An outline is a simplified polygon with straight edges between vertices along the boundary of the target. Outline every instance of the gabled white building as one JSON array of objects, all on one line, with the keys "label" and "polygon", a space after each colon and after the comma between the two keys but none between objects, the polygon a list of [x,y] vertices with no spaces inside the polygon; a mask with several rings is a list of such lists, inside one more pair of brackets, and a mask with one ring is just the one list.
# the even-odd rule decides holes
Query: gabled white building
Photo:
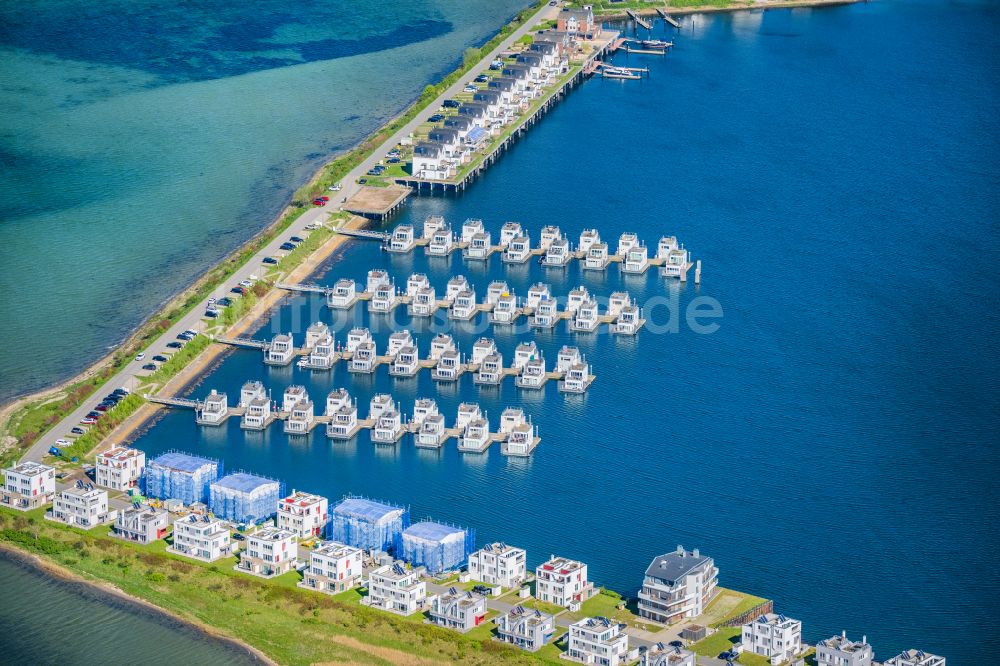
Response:
[{"label": "gabled white building", "polygon": [[25,511],[37,508],[51,501],[55,493],[55,468],[35,462],[29,461],[3,470],[5,480],[0,493],[0,504],[7,507]]},{"label": "gabled white building", "polygon": [[743,625],[741,646],[743,651],[749,652],[768,658],[772,664],[776,666],[791,660],[802,652],[801,630],[802,626],[800,621],[792,619],[780,614],[767,613],[748,623]]},{"label": "gabled white building", "polygon": [[588,580],[588,569],[587,564],[552,555],[551,559],[536,568],[535,597],[541,601],[567,607],[586,601],[594,592],[593,583]]},{"label": "gabled white building", "polygon": [[445,147],[438,143],[424,142],[415,146],[412,161],[412,175],[418,178],[430,180],[445,180],[453,174],[450,157],[446,154]]},{"label": "gabled white building", "polygon": [[504,588],[510,588],[520,585],[526,579],[526,551],[500,542],[485,545],[482,549],[473,552],[469,557],[468,571],[473,579],[491,585],[498,585]]},{"label": "gabled white building", "polygon": [[627,625],[618,623],[604,617],[586,618],[570,625],[567,651],[564,656],[570,660],[586,664],[599,664],[603,666],[618,666],[626,662],[628,650],[628,635],[625,631]]},{"label": "gabled white building", "polygon": [[326,542],[311,551],[309,566],[305,569],[303,579],[297,586],[330,594],[335,594],[351,589],[357,585],[362,575],[362,553],[360,549],[336,542]]},{"label": "gabled white building", "polygon": [[277,527],[292,531],[300,538],[321,537],[325,535],[329,519],[328,506],[328,498],[300,491],[293,491],[291,495],[278,501],[277,513]]}]

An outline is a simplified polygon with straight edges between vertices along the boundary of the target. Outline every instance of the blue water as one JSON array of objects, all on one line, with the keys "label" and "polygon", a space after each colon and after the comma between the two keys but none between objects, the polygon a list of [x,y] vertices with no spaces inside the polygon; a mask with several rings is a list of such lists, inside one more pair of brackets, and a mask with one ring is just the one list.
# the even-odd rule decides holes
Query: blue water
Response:
[{"label": "blue water", "polygon": [[273,220],[296,189],[329,157],[354,145],[460,62],[464,48],[482,43],[522,6],[522,0],[414,0],[387,2],[199,2],[38,0],[0,3],[0,289],[5,316],[0,317],[0,401],[68,378],[107,352],[173,294]]},{"label": "blue water", "polygon": [[[426,271],[441,293],[450,274],[466,273],[482,295],[489,280],[503,276],[517,293],[543,278],[562,296],[580,282],[601,296],[624,287],[638,297],[661,332],[645,331],[634,340],[597,335],[492,331],[507,358],[519,338],[534,337],[550,362],[564,343],[578,344],[599,376],[586,396],[563,396],[551,384],[542,392],[476,388],[467,377],[457,386],[435,386],[426,373],[414,380],[351,376],[342,365],[327,374],[265,368],[254,351],[234,352],[191,393],[224,390],[234,399],[243,380],[263,378],[277,397],[286,385],[303,382],[318,403],[332,387],[346,386],[364,406],[374,392],[392,391],[408,413],[416,396],[435,396],[450,421],[461,400],[478,400],[495,420],[506,405],[522,405],[540,428],[543,441],[530,460],[504,459],[496,449],[484,456],[418,451],[406,440],[397,447],[375,447],[364,434],[349,443],[330,443],[320,434],[291,442],[275,427],[263,434],[243,434],[235,420],[220,429],[198,429],[190,413],[173,411],[137,442],[151,454],[174,447],[224,458],[227,466],[279,476],[292,486],[328,494],[361,493],[412,504],[413,514],[474,526],[480,543],[498,538],[527,548],[533,565],[553,553],[583,559],[598,583],[633,594],[651,557],[681,544],[715,556],[723,585],[774,598],[778,610],[803,621],[810,642],[838,633],[866,634],[883,660],[910,646],[945,654],[951,664],[981,664],[981,636],[993,617],[1000,580],[996,567],[998,380],[998,194],[1000,143],[995,122],[1000,73],[992,47],[1000,15],[994,4],[889,1],[853,6],[689,17],[674,38],[678,45],[665,59],[630,57],[652,71],[641,83],[592,80],[573,92],[461,198],[414,198],[397,221],[414,221],[438,212],[454,223],[480,216],[494,231],[511,218],[532,228],[556,223],[572,235],[595,225],[606,239],[632,229],[651,244],[663,233],[675,234],[705,262],[702,286],[665,282],[653,273],[641,278],[501,266],[383,255],[374,244],[353,243],[316,276],[323,284],[385,266],[401,281],[412,271]],[[337,318],[316,299],[296,297],[282,305],[257,336],[303,328],[319,317],[344,332],[359,323],[372,326],[381,345],[392,327],[364,312]],[[699,297],[716,299],[724,313],[714,334],[694,333],[681,315]],[[472,325],[451,327],[466,352],[484,328]],[[418,337],[425,354],[437,322]],[[676,333],[668,332],[670,312],[681,314]],[[400,311],[392,325],[414,327]]]}]

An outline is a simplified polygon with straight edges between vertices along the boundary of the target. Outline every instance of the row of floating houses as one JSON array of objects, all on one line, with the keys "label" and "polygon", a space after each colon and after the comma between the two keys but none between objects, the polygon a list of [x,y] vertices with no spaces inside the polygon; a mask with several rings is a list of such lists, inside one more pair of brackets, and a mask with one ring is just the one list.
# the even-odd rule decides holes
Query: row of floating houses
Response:
[{"label": "row of floating houses", "polygon": [[[207,562],[238,554],[237,571],[268,578],[299,570],[303,576],[297,586],[331,595],[365,584],[368,592],[361,603],[405,616],[424,611],[432,624],[463,632],[487,622],[488,597],[520,587],[518,603],[494,617],[498,639],[532,652],[551,642],[556,634],[556,616],[519,603],[530,596],[526,550],[498,541],[476,550],[475,530],[427,520],[412,524],[408,507],[347,495],[331,509],[326,497],[295,490],[286,497],[283,482],[242,472],[223,475],[222,461],[175,451],[163,453],[146,464],[143,452],[120,446],[97,456],[95,474],[117,491],[143,486],[146,496],[162,500],[164,508],[145,507],[137,497],[130,509],[109,511],[107,491],[82,480],[56,494],[54,468],[30,461],[5,469],[0,504],[24,511],[53,503],[45,518],[85,528],[111,523],[113,536],[145,544],[168,536],[169,512],[189,512],[176,518],[168,552]],[[682,639],[695,642],[708,636],[711,629],[696,622],[719,592],[718,569],[710,556],[681,547],[654,558],[646,569],[636,599],[637,614],[645,621],[665,625],[691,622],[679,632]],[[564,657],[572,661],[619,666],[639,659],[644,666],[696,666],[696,654],[677,643],[630,647],[629,626],[603,617],[585,617],[569,625]],[[805,651],[801,621],[775,612],[769,600],[739,616],[740,639],[724,657],[735,660],[741,651],[759,655],[776,665],[796,662]],[[597,592],[586,563],[554,555],[534,569],[536,600],[578,612]],[[875,653],[866,638],[853,642],[843,633],[816,644],[816,663],[820,666],[873,666]],[[918,650],[907,650],[883,662],[883,666],[946,666],[945,658]],[[436,576],[462,570],[459,581],[483,583],[471,591],[455,588],[429,595],[425,575]],[[241,549],[233,543],[232,524],[249,525]],[[301,561],[300,541],[322,540],[307,552],[309,561]]]},{"label": "row of floating houses", "polygon": [[496,253],[500,254],[504,263],[517,264],[525,263],[535,256],[542,266],[557,268],[566,266],[573,260],[581,261],[584,270],[606,270],[611,263],[620,263],[622,272],[630,274],[643,274],[652,266],[660,267],[662,276],[684,279],[692,266],[690,254],[672,235],[659,238],[654,256],[650,257],[650,250],[635,233],[627,232],[620,235],[615,253],[611,253],[608,242],[603,242],[597,229],[582,230],[575,248],[558,226],[549,225],[542,228],[538,246],[533,248],[530,235],[518,222],[508,221],[501,227],[497,244],[481,219],[466,219],[457,235],[442,216],[429,216],[424,222],[420,235],[411,224],[401,224],[390,232],[341,232],[382,240],[384,249],[394,253],[408,253],[423,245],[428,256],[446,257],[459,249],[466,260],[486,260]]},{"label": "row of floating houses", "polygon": [[439,298],[425,273],[413,273],[407,279],[405,291],[399,289],[385,270],[373,269],[368,272],[364,290],[359,291],[357,282],[347,278],[338,280],[332,288],[310,285],[278,284],[280,288],[292,291],[325,293],[328,307],[338,310],[350,309],[360,301],[367,301],[370,313],[390,314],[398,305],[405,304],[410,317],[430,317],[444,308],[449,319],[456,321],[470,321],[480,313],[487,313],[492,325],[514,325],[524,316],[533,328],[550,328],[563,320],[568,321],[572,331],[593,332],[602,324],[608,324],[612,333],[623,335],[636,335],[645,323],[641,309],[627,291],[613,292],[603,313],[596,297],[584,285],[572,289],[567,296],[565,307],[561,308],[549,285],[541,282],[533,284],[523,299],[513,293],[505,280],[495,280],[489,284],[483,301],[479,302],[475,288],[463,274],[449,278],[443,298]]}]

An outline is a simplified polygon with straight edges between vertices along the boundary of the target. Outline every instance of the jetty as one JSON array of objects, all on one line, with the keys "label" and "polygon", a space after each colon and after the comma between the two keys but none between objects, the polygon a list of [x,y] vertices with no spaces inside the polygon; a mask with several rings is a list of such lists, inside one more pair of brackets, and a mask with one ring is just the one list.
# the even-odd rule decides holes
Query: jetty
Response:
[{"label": "jetty", "polygon": [[671,15],[661,8],[656,8],[657,13],[662,17],[664,21],[673,27],[679,29],[681,28],[681,24],[675,19]]},{"label": "jetty", "polygon": [[402,205],[405,199],[411,194],[411,189],[393,186],[387,187],[366,186],[362,187],[340,207],[345,211],[370,219],[380,221],[384,220],[397,211]]},{"label": "jetty", "polygon": [[640,16],[635,12],[631,10],[627,9],[626,13],[629,17],[635,24],[644,28],[650,30],[652,27],[651,23],[647,21]]}]

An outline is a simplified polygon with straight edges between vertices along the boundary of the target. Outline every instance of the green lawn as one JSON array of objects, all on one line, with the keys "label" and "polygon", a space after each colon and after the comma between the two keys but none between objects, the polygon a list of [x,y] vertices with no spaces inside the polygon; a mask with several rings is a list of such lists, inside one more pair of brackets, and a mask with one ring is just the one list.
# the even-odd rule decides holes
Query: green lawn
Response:
[{"label": "green lawn", "polygon": [[[719,629],[711,636],[690,646],[695,653],[702,656],[717,657],[720,653],[730,650],[734,644],[739,643],[742,630],[741,627],[724,627]],[[770,660],[758,655],[746,653],[740,655],[737,663],[747,666],[770,666]]]},{"label": "green lawn", "polygon": [[763,598],[724,588],[719,588],[718,594],[709,604],[702,615],[695,619],[697,623],[707,626],[719,626],[727,621],[744,613],[767,601]]}]

